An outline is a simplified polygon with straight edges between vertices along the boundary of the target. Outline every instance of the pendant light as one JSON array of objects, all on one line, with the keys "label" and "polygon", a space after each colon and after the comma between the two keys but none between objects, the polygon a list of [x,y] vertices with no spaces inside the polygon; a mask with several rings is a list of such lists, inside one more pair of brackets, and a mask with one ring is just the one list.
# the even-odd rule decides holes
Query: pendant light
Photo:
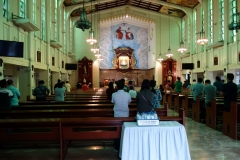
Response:
[{"label": "pendant light", "polygon": [[[181,29],[180,33],[181,39],[182,39],[180,43],[180,47],[178,48],[178,52],[183,53],[187,51],[186,47],[184,45],[182,32],[183,28],[182,29],[182,24],[183,22],[181,17]],[[182,9],[182,0],[181,2],[181,11]]]},{"label": "pendant light", "polygon": [[[97,43],[97,41],[94,37],[94,30],[93,32],[92,27],[91,25],[91,30],[89,32],[89,38],[86,40],[88,44],[92,45],[96,43]],[[92,6],[92,0],[91,3],[91,24],[92,22],[92,11],[93,13]]]},{"label": "pendant light", "polygon": [[170,11],[168,9],[169,21],[169,47],[168,51],[166,55],[168,58],[171,58],[173,55],[171,51],[170,44]]},{"label": "pendant light", "polygon": [[161,63],[163,60],[161,53],[161,13],[160,16],[160,37],[159,35],[160,39],[160,52],[159,56],[157,60]]},{"label": "pendant light", "polygon": [[204,3],[202,3],[202,7],[201,11],[202,15],[202,30],[198,33],[197,33],[199,36],[197,40],[197,43],[201,45],[207,44],[208,43],[208,39],[205,37],[204,24],[204,8],[203,10]]}]

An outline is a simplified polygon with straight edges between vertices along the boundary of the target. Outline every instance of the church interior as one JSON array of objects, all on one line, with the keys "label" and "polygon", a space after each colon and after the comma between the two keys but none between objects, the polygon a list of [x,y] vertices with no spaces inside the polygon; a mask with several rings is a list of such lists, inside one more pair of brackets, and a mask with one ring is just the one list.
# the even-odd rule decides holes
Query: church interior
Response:
[{"label": "church interior", "polygon": [[[177,81],[177,77],[181,78],[182,84],[185,80],[190,84],[199,78],[208,79],[213,83],[218,75],[223,82],[227,82],[227,74],[231,72],[234,76],[233,83],[240,84],[240,0],[13,0],[1,0],[0,5],[2,16],[0,20],[0,79],[12,80],[15,87],[22,93],[18,102],[27,103],[29,99],[34,99],[33,91],[38,85],[39,80],[43,80],[45,85],[50,89],[50,95],[54,95],[54,85],[59,79],[70,84],[74,93],[78,91],[77,83],[87,84],[91,93],[99,91],[104,93],[109,83],[124,79],[126,84],[130,81],[139,90],[144,79],[155,80],[157,85],[166,85],[168,80],[173,84]],[[187,135],[190,154],[192,160],[218,160],[237,159],[240,155],[240,142],[222,134],[219,130],[214,130],[201,123],[196,122],[187,116],[185,127]],[[19,159],[58,159],[59,149],[57,142],[50,145],[46,143],[33,145],[26,143],[25,147],[18,145],[12,145],[0,146],[0,155],[4,160]],[[120,159],[117,153],[112,150],[113,141],[96,141],[89,143],[84,141],[79,143],[72,143],[65,158],[67,160],[78,159],[85,160],[114,160]],[[170,109],[168,115],[177,116],[177,112]]]}]

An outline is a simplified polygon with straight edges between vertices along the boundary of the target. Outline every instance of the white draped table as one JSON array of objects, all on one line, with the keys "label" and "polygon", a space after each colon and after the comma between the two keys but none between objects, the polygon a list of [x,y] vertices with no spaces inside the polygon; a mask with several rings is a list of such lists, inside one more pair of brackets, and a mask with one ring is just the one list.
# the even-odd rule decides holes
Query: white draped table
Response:
[{"label": "white draped table", "polygon": [[160,124],[157,126],[137,126],[136,122],[124,122],[122,129],[120,148],[119,155],[122,160],[191,160],[185,128],[183,125],[175,121],[160,121]]}]

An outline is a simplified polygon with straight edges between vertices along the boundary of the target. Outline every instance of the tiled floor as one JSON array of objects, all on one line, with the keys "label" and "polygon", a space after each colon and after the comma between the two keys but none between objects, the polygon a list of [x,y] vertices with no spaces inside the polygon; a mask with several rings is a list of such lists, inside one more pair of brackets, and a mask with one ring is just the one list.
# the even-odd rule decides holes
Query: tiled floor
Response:
[{"label": "tiled floor", "polygon": [[[186,130],[188,138],[190,153],[193,160],[240,160],[240,141],[235,141],[228,137],[223,135],[221,132],[208,128],[205,124],[201,124],[193,121],[188,117],[186,120]],[[17,147],[13,146],[1,146],[0,151],[0,160],[57,160],[59,156],[59,149],[57,144],[49,146],[49,145],[44,144],[40,146],[31,146],[23,148],[20,146]],[[96,142],[92,143],[86,142],[81,143],[73,142],[66,157],[66,160],[119,160],[118,153],[113,150],[113,144],[111,141],[104,144],[100,142]],[[170,110],[170,115],[175,115],[176,113]]]}]

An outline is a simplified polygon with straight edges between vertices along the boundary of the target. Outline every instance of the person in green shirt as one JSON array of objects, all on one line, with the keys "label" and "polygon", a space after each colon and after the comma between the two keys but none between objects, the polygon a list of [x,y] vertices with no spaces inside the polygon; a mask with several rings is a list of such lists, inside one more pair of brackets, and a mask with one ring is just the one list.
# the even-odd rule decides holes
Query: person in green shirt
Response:
[{"label": "person in green shirt", "polygon": [[177,77],[177,81],[175,83],[175,87],[174,88],[175,92],[180,93],[182,92],[182,82],[180,81],[180,77]]}]

